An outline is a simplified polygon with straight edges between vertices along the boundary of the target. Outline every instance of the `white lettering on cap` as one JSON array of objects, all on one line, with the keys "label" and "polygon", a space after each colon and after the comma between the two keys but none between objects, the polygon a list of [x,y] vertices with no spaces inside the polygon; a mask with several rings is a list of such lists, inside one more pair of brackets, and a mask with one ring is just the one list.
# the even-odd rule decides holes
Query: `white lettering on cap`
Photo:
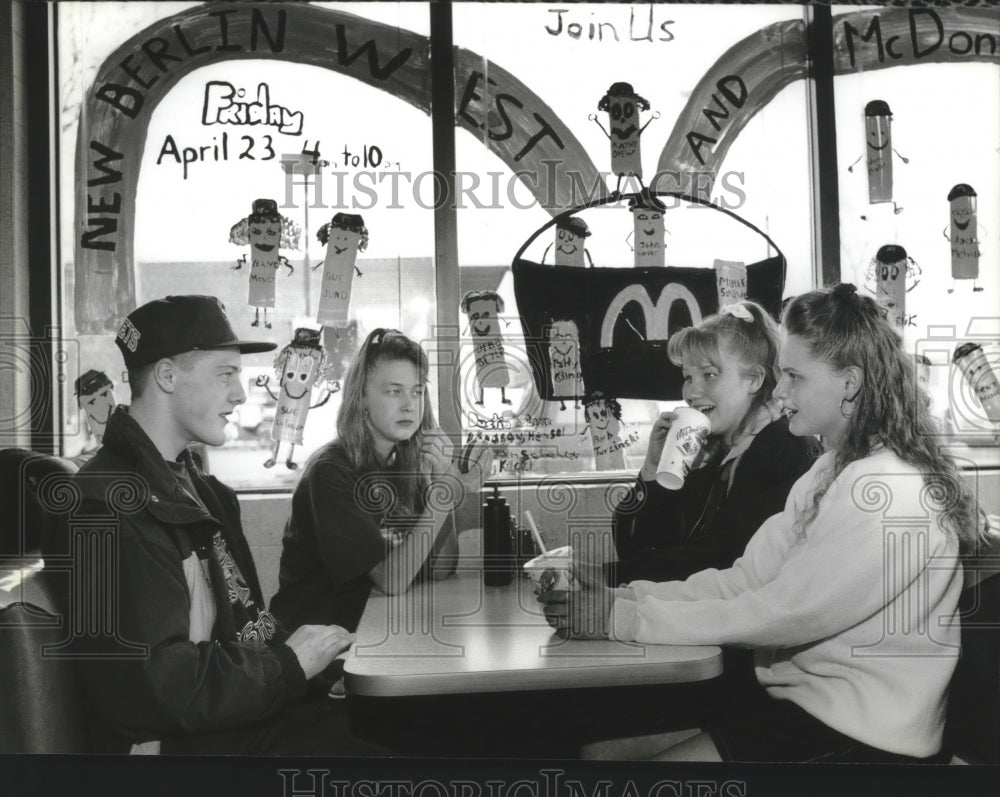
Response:
[{"label": "white lettering on cap", "polygon": [[122,341],[124,345],[130,352],[134,353],[137,349],[141,336],[140,332],[131,321],[127,317],[123,322],[117,334],[117,338]]}]

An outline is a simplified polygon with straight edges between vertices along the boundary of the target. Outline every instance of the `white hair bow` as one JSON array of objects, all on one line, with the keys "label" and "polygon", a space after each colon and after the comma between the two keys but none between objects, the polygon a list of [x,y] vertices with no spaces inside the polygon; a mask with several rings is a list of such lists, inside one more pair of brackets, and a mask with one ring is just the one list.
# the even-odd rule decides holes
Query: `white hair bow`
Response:
[{"label": "white hair bow", "polygon": [[751,313],[744,304],[738,302],[722,306],[719,311],[719,315],[728,315],[753,324],[754,319]]}]

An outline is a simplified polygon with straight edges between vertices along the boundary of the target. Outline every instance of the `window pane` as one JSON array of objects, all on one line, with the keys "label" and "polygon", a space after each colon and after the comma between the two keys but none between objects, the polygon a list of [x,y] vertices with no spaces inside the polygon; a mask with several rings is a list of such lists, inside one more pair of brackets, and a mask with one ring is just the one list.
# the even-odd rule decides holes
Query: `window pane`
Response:
[{"label": "window pane", "polygon": [[[531,379],[531,355],[525,349],[510,265],[519,247],[553,216],[515,171],[531,161],[530,149],[551,142],[545,123],[560,124],[575,140],[591,168],[602,173],[609,192],[616,187],[608,138],[591,117],[607,128],[610,114],[596,109],[612,83],[627,82],[651,107],[640,114],[642,167],[646,185],[659,167],[659,157],[679,119],[700,120],[705,136],[713,131],[700,109],[685,107],[698,81],[738,42],[784,20],[801,31],[802,8],[783,6],[572,5],[462,3],[454,7],[454,35],[460,54],[456,72],[456,101],[461,129],[456,132],[458,170],[470,187],[458,212],[461,291],[496,291],[504,302],[500,326],[508,381],[503,389],[486,386],[481,395],[471,331],[466,331],[462,372],[464,432],[495,441],[503,475],[593,471],[598,464],[582,401],[542,401]],[[785,294],[809,289],[813,282],[806,85],[796,79],[750,118],[719,165],[711,199],[769,234],[789,261]],[[676,200],[665,213],[665,265],[712,269],[716,259],[753,263],[774,254],[763,237],[717,212]],[[634,221],[626,203],[580,212],[588,227],[585,265],[632,268]],[[635,469],[641,465],[652,420],[678,402],[622,399],[619,434],[625,461],[608,454],[607,464]],[[736,83],[725,83],[713,108],[720,127],[744,100]],[[524,254],[535,263],[553,264],[557,232],[550,227]],[[781,61],[781,32],[765,34],[779,43],[768,42]],[[583,190],[577,202],[555,206],[560,212],[587,201]],[[587,174],[580,174],[583,189],[593,187]],[[566,140],[564,154],[575,146]]]},{"label": "window pane", "polygon": [[[392,190],[392,173],[428,174],[432,166],[428,84],[417,83],[411,103],[395,95],[391,79],[372,86],[336,69],[341,24],[345,29],[345,67],[394,73],[409,57],[393,61],[412,21],[419,45],[408,52],[424,52],[428,12],[425,4],[305,4],[267,9],[289,15],[280,57],[227,59],[199,67],[193,56],[177,67],[179,77],[135,134],[145,134],[136,189],[132,270],[136,304],[174,293],[202,293],[220,297],[239,338],[273,340],[281,351],[300,327],[320,329],[319,313],[333,305],[323,337],[331,372],[312,388],[311,404],[325,403],[310,410],[302,442],[295,447],[293,460],[301,464],[316,447],[333,438],[344,368],[366,335],[378,326],[398,328],[420,341],[429,337],[435,312],[432,210],[414,191]],[[272,352],[243,357],[247,402],[235,411],[224,447],[207,451],[209,469],[235,488],[276,487],[293,483],[298,473],[285,466],[291,443],[282,441],[274,468],[263,467],[272,454],[272,424],[281,395]],[[126,15],[132,26],[119,25],[122,4],[104,3],[61,20],[64,107],[81,102],[80,85],[87,85],[88,62],[123,57],[118,48],[134,34],[189,5],[157,6],[155,12]],[[73,184],[87,169],[79,163],[63,173],[64,324],[71,331],[76,327]],[[102,371],[112,379],[119,402],[130,398],[111,333],[80,335],[82,370]],[[325,266],[327,248],[316,234],[337,215],[354,231],[359,221],[367,230],[367,247],[360,245],[353,270],[344,258]],[[304,27],[291,15],[304,11],[329,31],[331,69],[307,63]],[[232,17],[228,34],[245,51],[253,34],[262,48],[266,32]],[[65,162],[75,162],[76,120],[64,120],[62,147]],[[393,25],[389,32],[370,37],[371,28],[332,13],[344,11]],[[130,62],[147,83],[155,73],[141,44]],[[67,454],[94,443],[82,434],[66,441]],[[253,263],[266,250],[279,261],[261,273]],[[364,48],[370,38],[378,45],[377,67],[370,67]],[[76,404],[70,394],[65,429],[78,423]],[[278,239],[277,251],[268,243],[269,223]],[[182,16],[181,30],[197,23]],[[267,33],[277,36],[275,16]]]},{"label": "window pane", "polygon": [[[971,340],[983,346],[995,370],[999,359],[997,309],[1000,304],[998,232],[1000,228],[1000,148],[1000,80],[996,65],[954,52],[978,46],[965,32],[963,9],[937,9],[943,32],[939,53],[945,63],[916,63],[849,73],[835,78],[838,143],[842,276],[877,297],[897,324],[908,350],[927,357],[932,406],[944,429],[971,443],[995,444],[996,428],[951,360],[956,347]],[[993,37],[981,36],[978,47],[994,53],[1000,30],[993,15]],[[855,39],[859,58],[875,50],[875,43]],[[854,23],[866,31],[873,15],[889,13],[875,9]],[[931,24],[926,14],[916,20],[918,31]],[[909,27],[902,54],[909,54]]]}]

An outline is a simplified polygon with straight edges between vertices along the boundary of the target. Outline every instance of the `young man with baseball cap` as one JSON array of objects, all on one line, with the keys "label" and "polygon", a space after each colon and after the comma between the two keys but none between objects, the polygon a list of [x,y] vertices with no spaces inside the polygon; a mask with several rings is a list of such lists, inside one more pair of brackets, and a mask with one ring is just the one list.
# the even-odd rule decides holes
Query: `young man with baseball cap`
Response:
[{"label": "young man with baseball cap", "polygon": [[[79,514],[108,518],[114,529],[113,573],[90,569],[75,597],[112,607],[97,625],[103,632],[76,638],[81,678],[93,718],[95,747],[101,752],[134,752],[367,755],[385,751],[350,736],[343,705],[307,684],[351,644],[352,636],[338,626],[302,626],[289,635],[266,610],[252,557],[242,529],[236,493],[202,472],[188,444],[222,445],[227,416],[246,398],[240,379],[240,354],[274,350],[275,343],[242,341],[234,334],[219,300],[209,296],[170,296],[140,306],[123,321],[115,338],[128,371],[133,403],[117,407],[106,427],[103,447],[75,478],[83,499]],[[106,650],[109,637],[120,642],[124,656],[93,656],[95,649]]]}]

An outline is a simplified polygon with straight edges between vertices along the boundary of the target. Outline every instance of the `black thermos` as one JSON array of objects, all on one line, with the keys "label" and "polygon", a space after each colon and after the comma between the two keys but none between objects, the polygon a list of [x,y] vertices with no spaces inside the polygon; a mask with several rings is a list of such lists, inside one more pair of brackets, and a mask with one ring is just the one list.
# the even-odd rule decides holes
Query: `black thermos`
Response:
[{"label": "black thermos", "polygon": [[513,547],[510,529],[510,508],[506,500],[499,495],[498,487],[494,485],[493,496],[488,498],[482,507],[483,513],[483,561],[484,583],[489,586],[509,585],[513,579],[515,564]]}]

